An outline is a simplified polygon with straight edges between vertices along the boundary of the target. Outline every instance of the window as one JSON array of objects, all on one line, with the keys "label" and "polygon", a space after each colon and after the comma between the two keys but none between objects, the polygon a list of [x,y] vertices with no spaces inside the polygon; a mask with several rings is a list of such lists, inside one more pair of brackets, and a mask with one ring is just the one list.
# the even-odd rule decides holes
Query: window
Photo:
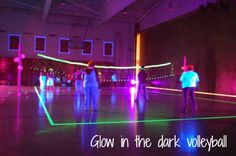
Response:
[{"label": "window", "polygon": [[113,42],[104,42],[103,47],[103,56],[113,56]]},{"label": "window", "polygon": [[83,47],[82,54],[85,55],[92,55],[92,40],[84,40],[83,43]]},{"label": "window", "polygon": [[46,37],[44,36],[35,36],[34,45],[34,51],[37,52],[45,52],[46,50]]},{"label": "window", "polygon": [[21,45],[21,35],[17,34],[9,34],[8,37],[8,50],[18,50],[19,46],[20,43]]},{"label": "window", "polygon": [[69,54],[70,53],[69,48],[69,38],[60,38],[59,41],[60,45],[59,43],[59,53],[64,54]]}]

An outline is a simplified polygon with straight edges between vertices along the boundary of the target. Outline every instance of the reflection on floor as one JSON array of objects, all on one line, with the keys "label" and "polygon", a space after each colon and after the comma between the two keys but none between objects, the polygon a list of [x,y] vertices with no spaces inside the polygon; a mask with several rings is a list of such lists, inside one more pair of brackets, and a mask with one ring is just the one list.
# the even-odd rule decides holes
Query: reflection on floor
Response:
[{"label": "reflection on floor", "polygon": [[[134,101],[135,97],[135,88],[102,88],[99,98],[99,109],[97,112],[89,111],[84,111],[84,98],[82,93],[75,92],[74,88],[63,87],[57,87],[53,89],[41,92],[38,88],[30,87],[22,87],[22,96],[17,96],[15,87],[4,86],[0,86],[0,155],[96,155],[105,155],[109,154],[116,155],[120,155],[120,152],[125,155],[153,155],[157,153],[161,155],[215,155],[230,154],[236,151],[234,147],[234,139],[236,139],[236,103],[234,98],[221,98],[209,96],[199,97],[197,101],[199,108],[199,113],[192,113],[190,109],[186,114],[179,112],[179,107],[181,103],[181,95],[167,92],[152,90],[148,90],[149,99],[146,103],[140,96],[138,103]],[[188,147],[187,137],[190,139],[198,136],[210,139],[212,136],[217,139],[222,138],[227,134],[227,147],[218,147],[212,148],[208,153],[208,148]],[[174,147],[173,143],[168,147],[158,147],[158,141],[162,138],[179,138],[179,143],[180,147]],[[92,139],[95,135],[101,135],[102,138],[114,138],[114,146],[105,148],[101,147],[104,143],[100,142],[99,147],[95,145],[99,136]],[[135,139],[139,135],[143,138],[148,138],[152,141],[148,143],[141,142],[141,146],[137,147]],[[121,140],[127,138],[123,148],[121,146]],[[93,143],[96,147],[91,147]],[[151,146],[148,148],[151,142]]]}]

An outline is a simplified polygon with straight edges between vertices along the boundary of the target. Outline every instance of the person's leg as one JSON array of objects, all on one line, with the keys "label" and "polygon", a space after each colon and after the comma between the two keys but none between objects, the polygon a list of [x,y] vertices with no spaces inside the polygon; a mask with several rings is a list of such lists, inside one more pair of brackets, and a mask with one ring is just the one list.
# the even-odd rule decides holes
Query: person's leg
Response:
[{"label": "person's leg", "polygon": [[182,107],[182,112],[186,112],[187,103],[188,97],[188,88],[183,88],[182,93],[183,91],[183,98],[182,96],[183,100]]},{"label": "person's leg", "polygon": [[91,95],[93,106],[93,110],[96,111],[97,111],[98,107],[97,101],[98,95],[98,88],[96,87],[92,87],[91,90]]},{"label": "person's leg", "polygon": [[42,76],[42,89],[45,90],[46,86],[46,76]]},{"label": "person's leg", "polygon": [[54,78],[52,78],[52,83],[51,88],[54,89],[55,83],[54,82]]},{"label": "person's leg", "polygon": [[137,93],[135,101],[138,101],[141,88],[141,86],[142,85],[138,84]]},{"label": "person's leg", "polygon": [[40,89],[42,89],[42,76],[39,76]]},{"label": "person's leg", "polygon": [[193,87],[191,88],[190,88],[189,92],[192,106],[192,109],[195,113],[197,110],[197,105],[195,95],[195,88]]},{"label": "person's leg", "polygon": [[78,88],[77,81],[79,80],[75,80],[75,90],[79,89]]},{"label": "person's leg", "polygon": [[148,100],[147,89],[146,88],[146,84],[143,84],[142,88],[143,86],[143,92],[145,100],[146,102]]},{"label": "person's leg", "polygon": [[43,90],[44,90],[44,84],[45,86],[44,81],[42,74],[39,78],[40,84],[40,89]]},{"label": "person's leg", "polygon": [[82,82],[80,80],[76,80],[75,83],[75,89],[76,95],[79,94],[81,94],[82,90]]},{"label": "person's leg", "polygon": [[78,85],[78,91],[80,95],[82,92],[83,87],[82,86],[82,82],[83,81],[79,80]]},{"label": "person's leg", "polygon": [[78,95],[78,82],[77,81],[79,80],[75,80],[75,85],[74,83],[75,89],[75,95]]},{"label": "person's leg", "polygon": [[50,86],[49,85],[49,78],[47,78],[46,83],[46,87]]},{"label": "person's leg", "polygon": [[85,99],[85,110],[88,111],[90,107],[90,88],[89,87],[85,87],[84,89]]},{"label": "person's leg", "polygon": [[49,78],[48,81],[48,89],[51,90],[52,86],[52,78]]}]

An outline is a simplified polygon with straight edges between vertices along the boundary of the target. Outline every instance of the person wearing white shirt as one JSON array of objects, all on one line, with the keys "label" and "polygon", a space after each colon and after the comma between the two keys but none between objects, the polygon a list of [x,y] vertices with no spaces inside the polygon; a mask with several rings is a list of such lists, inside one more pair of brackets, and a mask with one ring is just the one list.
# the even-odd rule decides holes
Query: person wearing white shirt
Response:
[{"label": "person wearing white shirt", "polygon": [[195,72],[194,71],[194,66],[192,65],[188,65],[187,67],[187,71],[183,72],[180,78],[181,83],[182,81],[183,98],[182,111],[185,112],[186,112],[188,97],[190,98],[192,106],[192,109],[195,113],[197,110],[197,105],[195,97],[195,91],[199,81],[199,77],[197,73]]}]

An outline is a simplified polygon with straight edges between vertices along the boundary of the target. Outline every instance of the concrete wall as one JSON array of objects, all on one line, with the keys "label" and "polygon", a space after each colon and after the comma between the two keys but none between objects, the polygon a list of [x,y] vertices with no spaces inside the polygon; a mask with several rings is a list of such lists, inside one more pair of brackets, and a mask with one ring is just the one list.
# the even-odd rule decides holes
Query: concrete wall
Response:
[{"label": "concrete wall", "polygon": [[[129,23],[115,22],[110,22],[102,25],[98,27],[89,28],[82,26],[71,26],[71,25],[43,22],[41,14],[34,12],[26,12],[26,11],[10,9],[2,9],[0,12],[0,29],[7,32],[0,32],[0,57],[12,57],[16,56],[16,51],[8,51],[8,34],[22,34],[23,53],[25,53],[28,58],[37,58],[37,52],[34,52],[34,39],[35,35],[46,36],[46,52],[42,54],[48,55],[54,57],[61,58],[69,60],[84,61],[93,60],[97,62],[106,62],[122,66],[131,65],[133,61],[133,57],[129,57],[133,50],[133,24]],[[82,49],[71,49],[70,54],[68,55],[58,53],[59,45],[59,37],[69,37],[71,36],[79,36],[83,39],[93,40],[93,55],[89,56],[82,55]],[[103,41],[110,41],[114,42],[114,53],[113,57],[103,56]],[[50,18],[55,18],[54,21],[58,19],[58,23],[62,23],[63,17],[66,24],[66,18],[59,15],[55,15],[54,17],[50,16]],[[24,34],[24,32],[28,32],[33,34]],[[51,36],[48,34],[56,34],[56,36]]]},{"label": "concrete wall", "polygon": [[[182,19],[174,20],[157,26],[142,33],[142,64],[150,64],[166,62],[170,61],[176,63],[177,75],[178,77],[180,74],[180,68],[183,64],[183,58],[185,54],[187,57],[187,63],[195,64],[196,70],[200,76],[200,86],[199,90],[205,91],[235,94],[236,92],[236,67],[235,63],[236,59],[236,11],[236,6],[232,5],[229,13],[224,10],[217,10],[206,13],[199,11],[187,17],[183,17]],[[175,81],[176,85],[178,88],[178,81]]]}]

